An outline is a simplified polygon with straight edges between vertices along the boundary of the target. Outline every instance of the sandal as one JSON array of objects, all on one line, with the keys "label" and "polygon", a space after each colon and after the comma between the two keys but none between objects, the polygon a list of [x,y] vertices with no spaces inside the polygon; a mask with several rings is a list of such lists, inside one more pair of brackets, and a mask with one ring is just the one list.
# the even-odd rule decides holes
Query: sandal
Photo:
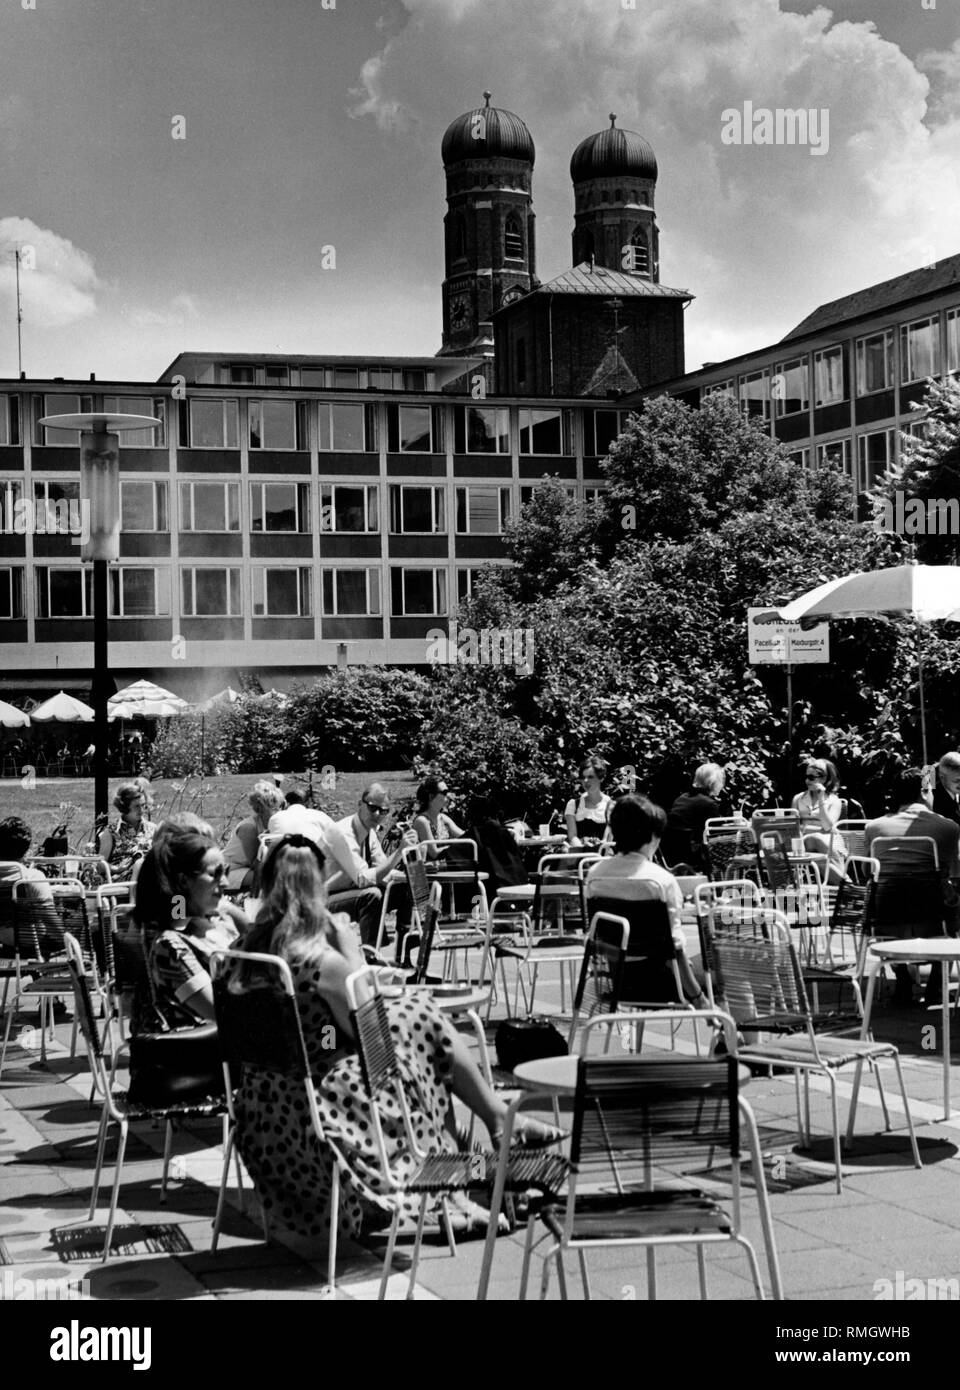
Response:
[{"label": "sandal", "polygon": [[[519,1119],[513,1128],[511,1147],[528,1151],[534,1151],[549,1148],[559,1144],[568,1137],[568,1132],[559,1128],[539,1121]],[[499,1149],[504,1132],[500,1130],[490,1134],[494,1148]]]}]

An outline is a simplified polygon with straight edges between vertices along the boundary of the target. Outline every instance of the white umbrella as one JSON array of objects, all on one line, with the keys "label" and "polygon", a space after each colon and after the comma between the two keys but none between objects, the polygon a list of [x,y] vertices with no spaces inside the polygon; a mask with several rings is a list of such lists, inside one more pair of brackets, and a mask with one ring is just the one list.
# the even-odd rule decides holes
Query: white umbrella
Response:
[{"label": "white umbrella", "polygon": [[31,721],[29,715],[6,702],[0,701],[0,725],[7,728],[29,727]]},{"label": "white umbrella", "polygon": [[54,696],[45,701],[32,712],[31,718],[32,722],[46,722],[50,721],[67,722],[94,722],[94,709],[61,690]]},{"label": "white umbrella", "polygon": [[240,697],[240,693],[229,686],[223,690],[211,696],[196,707],[196,711],[203,714],[219,706],[234,704]]},{"label": "white umbrella", "polygon": [[119,692],[108,700],[108,719],[161,718],[173,717],[186,712],[189,707],[186,701],[151,682],[141,680]]},{"label": "white umbrella", "polygon": [[[855,573],[823,584],[794,600],[778,611],[784,621],[795,621],[805,616],[834,617],[867,617],[885,614],[909,615],[918,623],[949,619],[960,622],[960,566],[927,566],[907,564],[884,570]],[[917,647],[923,760],[927,763],[927,746],[922,654],[918,629]]]}]

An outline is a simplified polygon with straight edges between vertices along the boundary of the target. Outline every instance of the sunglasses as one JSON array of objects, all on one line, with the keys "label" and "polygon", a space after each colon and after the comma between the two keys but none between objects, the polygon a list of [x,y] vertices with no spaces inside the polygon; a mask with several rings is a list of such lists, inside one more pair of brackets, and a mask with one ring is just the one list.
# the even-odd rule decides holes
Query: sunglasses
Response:
[{"label": "sunglasses", "polygon": [[826,777],[826,772],[808,772],[804,779],[810,781],[815,780],[822,780]]},{"label": "sunglasses", "polygon": [[368,801],[362,797],[362,802],[368,809],[372,813],[378,815],[385,815],[389,813],[392,807],[388,806],[379,806]]}]

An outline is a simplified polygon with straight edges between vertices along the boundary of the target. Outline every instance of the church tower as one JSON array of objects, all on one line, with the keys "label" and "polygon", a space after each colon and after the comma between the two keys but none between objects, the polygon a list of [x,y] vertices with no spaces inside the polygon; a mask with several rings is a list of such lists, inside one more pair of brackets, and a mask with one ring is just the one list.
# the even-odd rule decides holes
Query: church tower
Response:
[{"label": "church tower", "polygon": [[592,263],[610,270],[633,273],[653,283],[659,282],[659,246],[654,204],[658,168],[652,147],[640,134],[616,127],[616,114],[610,114],[610,127],[581,141],[572,156],[570,170],[575,196],[575,226],[573,234],[573,266]]},{"label": "church tower", "polygon": [[516,114],[490,106],[491,92],[483,92],[485,105],[455,119],[444,134],[441,153],[446,174],[448,210],[445,217],[445,276],[442,289],[443,331],[441,354],[493,353],[493,313],[536,287],[534,218],[531,189],[535,150],[529,130]]}]

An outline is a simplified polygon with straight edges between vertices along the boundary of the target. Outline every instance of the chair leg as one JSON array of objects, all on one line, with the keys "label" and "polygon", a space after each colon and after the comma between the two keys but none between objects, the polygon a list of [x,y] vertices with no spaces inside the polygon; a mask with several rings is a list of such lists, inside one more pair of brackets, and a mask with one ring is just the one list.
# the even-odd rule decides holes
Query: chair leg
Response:
[{"label": "chair leg", "polygon": [[554,1246],[544,1257],[541,1278],[540,1297],[541,1301],[546,1300],[549,1287],[551,1261],[559,1251],[559,1247]]},{"label": "chair leg", "polygon": [[738,1235],[735,1238],[738,1244],[746,1251],[758,1300],[765,1301],[765,1293],[762,1282],[757,1255],[753,1245],[745,1237]]},{"label": "chair leg", "polygon": [[91,1190],[91,1201],[88,1216],[88,1221],[92,1221],[95,1215],[104,1158],[106,1140],[109,1124],[109,1114],[105,1105],[102,1111],[99,1132],[94,1175]]},{"label": "chair leg", "polygon": [[[46,1066],[46,1030],[48,1021],[47,996],[39,995],[39,1023],[40,1045],[40,1064]],[[49,1014],[52,1019],[52,1001],[51,999]]]},{"label": "chair leg", "polygon": [[881,1074],[881,1069],[878,1064],[872,1063],[871,1069],[878,1092],[884,1121],[884,1127],[886,1131],[890,1131],[891,1126]]},{"label": "chair leg", "polygon": [[918,1169],[922,1167],[921,1159],[916,1139],[915,1132],[904,1081],[899,1054],[895,1052],[892,1056],[896,1070],[907,1123],[914,1165]]},{"label": "chair leg", "polygon": [[708,1301],[707,1278],[704,1247],[698,1244],[696,1250],[698,1269],[698,1280],[700,1292],[700,1297],[702,1301]]},{"label": "chair leg", "polygon": [[585,1251],[581,1248],[578,1252],[581,1275],[584,1291],[584,1300],[588,1301],[592,1300],[592,1295],[586,1258]]},{"label": "chair leg", "polygon": [[216,1253],[218,1245],[233,1147],[234,1137],[233,1127],[231,1126],[227,1135],[224,1146],[224,1157],[215,1218],[211,1246],[211,1253]]},{"label": "chair leg", "polygon": [[656,1253],[654,1247],[648,1245],[647,1250],[648,1300],[657,1300],[657,1286]]},{"label": "chair leg", "polygon": [[111,1196],[111,1201],[102,1257],[102,1261],[106,1262],[109,1256],[116,1213],[128,1132],[128,1123],[124,1118],[120,1123],[120,1128],[114,1181]]},{"label": "chair leg", "polygon": [[451,1256],[455,1256],[457,1252],[456,1242],[446,1193],[440,1197],[441,1205],[441,1218],[449,1249]]},{"label": "chair leg", "polygon": [[327,1293],[329,1297],[336,1298],[336,1274],[339,1218],[340,1182],[340,1171],[339,1164],[334,1160],[333,1166],[329,1209],[330,1221],[330,1233],[328,1243]]},{"label": "chair leg", "polygon": [[417,1221],[413,1254],[406,1298],[410,1300],[414,1300],[414,1292],[419,1263],[422,1240],[426,1217],[428,1194],[422,1193]]},{"label": "chair leg", "polygon": [[811,1140],[812,1133],[810,1111],[810,1090],[809,1086],[810,1072],[804,1072],[804,1117],[805,1129],[809,1144]]},{"label": "chair leg", "polygon": [[7,1013],[6,1018],[2,1048],[0,1048],[0,1076],[2,1076],[6,1053],[8,1045],[10,1033],[17,1004],[19,997],[19,993],[14,995],[13,1003]]},{"label": "chair leg", "polygon": [[165,1125],[165,1137],[160,1196],[160,1204],[166,1204],[166,1198],[169,1164],[172,1150],[173,1124],[171,1119],[167,1118]]},{"label": "chair leg", "polygon": [[842,1161],[836,1077],[832,1071],[827,1073],[830,1084],[831,1098],[831,1109],[833,1133],[833,1145],[836,1170],[836,1188],[838,1195],[842,1193]]},{"label": "chair leg", "polygon": [[378,1292],[378,1300],[383,1301],[386,1295],[386,1291],[392,1264],[401,1214],[401,1209],[398,1202],[390,1228]]},{"label": "chair leg", "polygon": [[530,1217],[527,1223],[521,1272],[521,1278],[519,1296],[521,1302],[526,1299],[535,1227],[535,1217]]}]

